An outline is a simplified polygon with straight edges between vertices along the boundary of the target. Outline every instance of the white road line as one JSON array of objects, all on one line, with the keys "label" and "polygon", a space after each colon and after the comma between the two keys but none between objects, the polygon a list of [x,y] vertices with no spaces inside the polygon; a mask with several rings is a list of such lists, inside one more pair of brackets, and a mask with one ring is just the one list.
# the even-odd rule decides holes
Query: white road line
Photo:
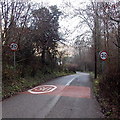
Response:
[{"label": "white road line", "polygon": [[68,82],[65,86],[69,86],[71,83],[76,77],[74,78]]},{"label": "white road line", "polygon": [[65,88],[65,87],[70,85],[72,81],[76,78],[76,76],[68,82],[62,90],[61,93],[54,97],[55,98],[51,101],[50,102],[46,107],[42,109],[42,112],[41,110],[39,115],[39,113],[34,117],[37,118],[44,118],[48,115],[50,111],[56,104],[60,98],[62,94],[62,92]]}]

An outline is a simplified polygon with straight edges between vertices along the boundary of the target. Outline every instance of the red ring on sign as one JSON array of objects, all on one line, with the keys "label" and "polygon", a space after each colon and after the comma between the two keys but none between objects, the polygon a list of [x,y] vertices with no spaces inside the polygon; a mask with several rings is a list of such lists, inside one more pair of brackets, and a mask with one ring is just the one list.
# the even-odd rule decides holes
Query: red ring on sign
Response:
[{"label": "red ring on sign", "polygon": [[[99,53],[101,60],[105,61],[108,57],[108,53],[105,51],[102,51]],[[104,52],[106,53],[106,58],[104,59],[102,59],[101,54]]]},{"label": "red ring on sign", "polygon": [[9,46],[12,51],[16,51],[18,48],[18,44],[14,42],[12,42]]}]

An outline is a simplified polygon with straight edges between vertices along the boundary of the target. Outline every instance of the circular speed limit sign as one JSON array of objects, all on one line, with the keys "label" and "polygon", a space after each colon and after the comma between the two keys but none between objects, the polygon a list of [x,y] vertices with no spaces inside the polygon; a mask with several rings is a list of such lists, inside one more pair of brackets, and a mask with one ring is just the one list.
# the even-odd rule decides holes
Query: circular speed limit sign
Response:
[{"label": "circular speed limit sign", "polygon": [[16,51],[18,48],[18,44],[16,43],[12,43],[11,42],[10,47],[12,51]]},{"label": "circular speed limit sign", "polygon": [[101,51],[100,54],[100,58],[104,61],[107,59],[108,55],[106,51]]}]

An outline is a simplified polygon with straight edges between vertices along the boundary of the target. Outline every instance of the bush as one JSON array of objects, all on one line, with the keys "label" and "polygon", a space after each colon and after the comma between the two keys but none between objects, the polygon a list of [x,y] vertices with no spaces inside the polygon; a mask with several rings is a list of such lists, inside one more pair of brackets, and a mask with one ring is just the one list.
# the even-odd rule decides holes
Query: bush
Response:
[{"label": "bush", "polygon": [[76,72],[78,69],[78,65],[74,64],[66,64],[65,67],[69,72],[71,71],[72,72]]},{"label": "bush", "polygon": [[119,90],[120,83],[119,79],[120,81],[119,77],[120,79],[120,74],[117,70],[116,68],[118,67],[111,65],[113,66],[108,68],[110,69],[107,69],[103,76],[100,79],[99,77],[99,81],[97,86],[100,102],[101,103],[102,103],[103,108],[107,110],[107,113],[106,111],[105,115],[110,117],[119,118],[119,113],[120,115],[119,110],[120,107],[119,102],[120,96],[118,92]]}]

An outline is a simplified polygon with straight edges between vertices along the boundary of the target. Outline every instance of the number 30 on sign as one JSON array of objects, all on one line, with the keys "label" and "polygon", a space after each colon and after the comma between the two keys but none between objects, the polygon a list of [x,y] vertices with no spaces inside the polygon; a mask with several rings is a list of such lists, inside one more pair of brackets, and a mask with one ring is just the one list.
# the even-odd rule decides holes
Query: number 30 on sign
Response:
[{"label": "number 30 on sign", "polygon": [[98,54],[100,54],[100,58],[104,61],[107,59],[108,55],[106,51],[102,51]]},{"label": "number 30 on sign", "polygon": [[10,47],[12,51],[16,51],[18,48],[18,44],[13,42],[13,43],[10,44]]}]

